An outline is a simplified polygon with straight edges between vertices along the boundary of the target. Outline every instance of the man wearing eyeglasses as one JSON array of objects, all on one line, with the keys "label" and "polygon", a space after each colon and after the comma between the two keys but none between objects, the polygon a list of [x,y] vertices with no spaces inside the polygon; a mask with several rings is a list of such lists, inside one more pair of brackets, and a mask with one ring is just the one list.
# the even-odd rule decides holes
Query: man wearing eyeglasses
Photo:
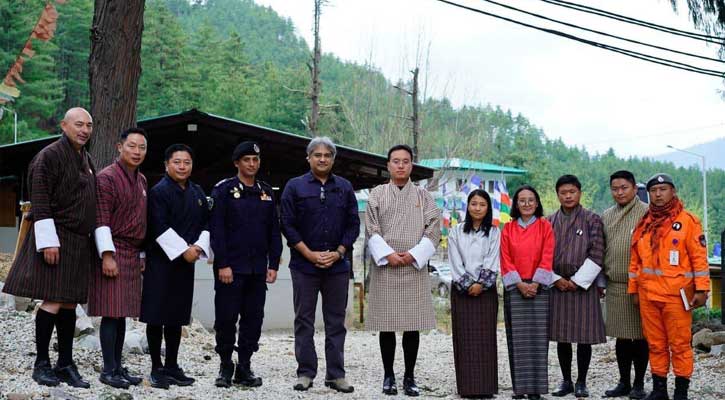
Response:
[{"label": "man wearing eyeglasses", "polygon": [[310,171],[287,182],[281,200],[281,212],[282,230],[291,249],[290,267],[293,286],[295,345],[295,355],[298,363],[297,380],[293,387],[297,391],[306,391],[311,387],[317,372],[317,357],[314,344],[314,324],[318,294],[322,295],[322,309],[325,331],[326,386],[343,393],[353,392],[354,388],[345,380],[344,359],[344,346],[346,331],[344,324],[351,267],[350,256],[353,244],[359,234],[360,224],[356,200],[351,183],[345,179],[332,173],[336,152],[335,144],[327,137],[317,137],[312,139],[307,147],[307,160],[310,166]]},{"label": "man wearing eyeglasses", "polygon": [[[242,142],[233,151],[232,160],[237,170],[237,175],[217,183],[212,192],[213,203],[209,224],[211,246],[214,257],[215,287],[215,313],[216,349],[221,362],[219,375],[215,383],[217,387],[229,387],[233,383],[253,388],[262,385],[262,380],[251,371],[251,355],[257,351],[263,319],[267,285],[276,282],[282,247],[277,209],[271,186],[256,178],[260,165],[260,148],[256,142]],[[235,333],[237,341],[238,363],[235,371],[232,355],[235,349]]]}]

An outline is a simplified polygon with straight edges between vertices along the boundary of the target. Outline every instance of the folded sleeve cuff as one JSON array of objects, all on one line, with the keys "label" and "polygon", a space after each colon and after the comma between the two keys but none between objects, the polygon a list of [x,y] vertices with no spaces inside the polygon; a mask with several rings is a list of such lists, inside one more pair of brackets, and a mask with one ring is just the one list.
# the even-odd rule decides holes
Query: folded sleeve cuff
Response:
[{"label": "folded sleeve cuff", "polygon": [[514,289],[517,283],[521,282],[522,281],[520,276],[518,272],[516,271],[511,271],[502,276],[502,282],[505,288],[505,289],[509,291]]},{"label": "folded sleeve cuff", "polygon": [[587,258],[581,267],[580,267],[572,278],[573,282],[586,290],[597,280],[599,275],[601,271],[601,267],[588,258]]},{"label": "folded sleeve cuff", "polygon": [[374,261],[377,266],[382,266],[387,264],[387,256],[394,253],[394,251],[385,241],[379,234],[374,234],[368,241],[368,248],[372,257]]},{"label": "folded sleeve cuff", "polygon": [[426,265],[428,261],[435,253],[436,249],[432,241],[426,237],[423,237],[418,244],[408,251],[415,260],[414,266],[419,270]]},{"label": "folded sleeve cuff", "polygon": [[36,249],[39,252],[46,248],[60,247],[60,243],[57,234],[53,219],[47,218],[35,222],[34,226]]},{"label": "folded sleeve cuff", "polygon": [[553,282],[553,272],[551,271],[540,268],[537,268],[532,279],[533,281],[545,286],[550,286]]},{"label": "folded sleeve cuff", "polygon": [[464,273],[460,278],[455,281],[455,285],[457,286],[459,290],[464,291],[468,291],[471,286],[476,283],[477,283],[468,273]]},{"label": "folded sleeve cuff", "polygon": [[106,226],[97,227],[94,233],[95,242],[97,249],[99,257],[102,258],[103,253],[109,251],[115,254],[116,250],[112,238],[110,227]]},{"label": "folded sleeve cuff", "polygon": [[146,257],[146,253],[145,251],[141,251],[139,254],[139,258],[141,259],[145,259]]},{"label": "folded sleeve cuff", "polygon": [[189,247],[186,241],[175,232],[172,228],[169,228],[155,239],[169,259],[174,260],[186,251]]},{"label": "folded sleeve cuff", "polygon": [[194,244],[198,246],[202,249],[203,253],[199,259],[212,259],[211,255],[210,238],[210,234],[206,229],[200,233],[198,240]]}]

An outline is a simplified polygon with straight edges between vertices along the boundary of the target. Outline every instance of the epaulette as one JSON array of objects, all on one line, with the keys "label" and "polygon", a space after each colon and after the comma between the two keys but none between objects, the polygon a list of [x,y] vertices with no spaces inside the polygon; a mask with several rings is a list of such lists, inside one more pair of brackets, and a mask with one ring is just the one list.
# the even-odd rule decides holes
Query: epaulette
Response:
[{"label": "epaulette", "polygon": [[270,192],[273,189],[271,185],[264,181],[260,180],[256,181],[262,186],[266,188],[270,189]]},{"label": "epaulette", "polygon": [[214,185],[215,188],[232,179],[233,179],[231,176],[230,178],[226,178],[221,180]]}]

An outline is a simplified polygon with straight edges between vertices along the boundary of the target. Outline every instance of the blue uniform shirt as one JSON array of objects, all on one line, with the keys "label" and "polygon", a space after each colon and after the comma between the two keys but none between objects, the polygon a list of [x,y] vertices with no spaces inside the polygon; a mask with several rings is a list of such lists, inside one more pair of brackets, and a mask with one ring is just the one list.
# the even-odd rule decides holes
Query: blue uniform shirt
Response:
[{"label": "blue uniform shirt", "polygon": [[236,176],[219,182],[212,190],[213,204],[209,224],[212,249],[214,253],[214,269],[231,267],[235,274],[264,274],[269,269],[278,270],[282,247],[278,213],[271,186],[258,180],[253,186],[245,186]]},{"label": "blue uniform shirt", "polygon": [[[354,242],[359,235],[360,225],[356,200],[351,183],[341,176],[330,175],[324,185],[309,172],[288,181],[281,198],[281,212],[282,230],[291,249],[291,258],[289,267],[296,270],[315,273],[321,270],[302,256],[294,247],[300,241],[304,242],[311,251],[335,251],[341,244],[347,251],[351,251]],[[343,272],[349,270],[350,264],[342,259],[326,270],[330,272]]]}]

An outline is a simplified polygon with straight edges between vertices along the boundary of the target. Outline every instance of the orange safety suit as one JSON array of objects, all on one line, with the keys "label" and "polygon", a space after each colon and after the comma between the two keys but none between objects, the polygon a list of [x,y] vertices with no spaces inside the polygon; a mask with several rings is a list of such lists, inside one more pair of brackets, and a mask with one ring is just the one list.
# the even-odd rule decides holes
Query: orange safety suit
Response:
[{"label": "orange safety suit", "polygon": [[688,301],[691,301],[695,291],[709,291],[710,285],[706,245],[699,219],[683,209],[667,229],[660,241],[657,253],[653,254],[651,243],[652,232],[643,235],[644,227],[639,225],[632,238],[640,237],[632,246],[628,285],[628,294],[639,294],[640,312],[642,321],[643,333],[649,345],[650,365],[652,374],[664,377],[668,375],[671,358],[674,375],[690,379],[693,369],[694,360],[691,344],[691,334],[692,312],[686,310],[679,290],[684,288]]}]

